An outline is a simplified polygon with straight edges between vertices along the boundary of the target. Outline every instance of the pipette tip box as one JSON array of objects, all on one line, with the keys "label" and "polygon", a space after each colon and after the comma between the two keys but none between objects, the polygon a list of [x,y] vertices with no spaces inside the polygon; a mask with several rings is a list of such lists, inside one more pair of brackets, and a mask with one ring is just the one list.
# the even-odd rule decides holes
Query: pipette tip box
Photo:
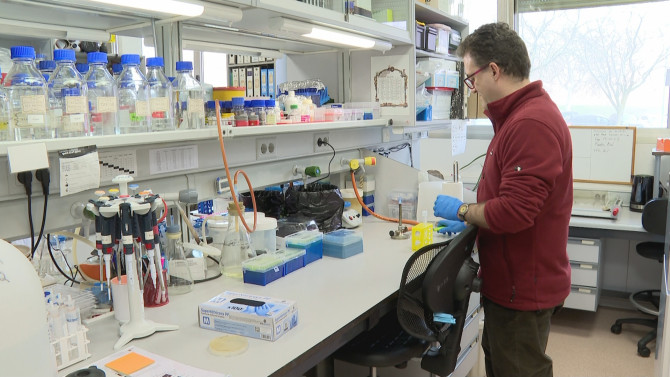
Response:
[{"label": "pipette tip box", "polygon": [[310,263],[322,258],[323,254],[323,232],[304,230],[285,237],[286,247],[293,248],[305,249],[306,253],[304,258],[305,266]]},{"label": "pipette tip box", "polygon": [[249,259],[242,262],[243,278],[243,282],[264,286],[271,282],[280,278],[284,275],[284,260],[279,256],[275,254],[263,254]]},{"label": "pipette tip box", "polygon": [[284,263],[284,275],[287,275],[292,272],[305,266],[305,260],[306,250],[301,248],[286,248],[276,252],[276,255],[283,259]]},{"label": "pipette tip box", "polygon": [[201,328],[260,339],[274,341],[293,328],[297,326],[299,317],[296,301],[226,291],[199,305],[198,310],[199,324]]},{"label": "pipette tip box", "polygon": [[360,234],[354,231],[345,229],[341,229],[325,234],[323,240],[323,254],[327,256],[339,258],[346,258],[363,252],[363,240]]}]

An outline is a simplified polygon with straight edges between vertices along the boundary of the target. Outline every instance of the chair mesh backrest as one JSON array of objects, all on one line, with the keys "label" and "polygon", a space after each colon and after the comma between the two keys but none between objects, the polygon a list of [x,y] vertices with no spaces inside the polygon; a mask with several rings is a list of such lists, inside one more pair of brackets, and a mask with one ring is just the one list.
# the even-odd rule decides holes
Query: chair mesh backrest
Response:
[{"label": "chair mesh backrest", "polygon": [[433,260],[452,240],[444,242],[428,245],[415,252],[408,260],[403,271],[399,292],[397,307],[397,316],[404,329],[412,336],[429,341],[437,341],[437,334],[432,330],[427,327],[426,315],[424,308],[422,297],[422,289],[423,279],[428,268]]}]

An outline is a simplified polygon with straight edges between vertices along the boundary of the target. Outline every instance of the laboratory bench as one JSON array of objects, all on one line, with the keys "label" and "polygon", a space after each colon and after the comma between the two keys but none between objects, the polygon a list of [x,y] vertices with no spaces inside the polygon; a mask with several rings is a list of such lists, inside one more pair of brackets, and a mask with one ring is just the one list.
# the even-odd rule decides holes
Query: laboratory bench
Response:
[{"label": "laboratory bench", "polygon": [[[234,377],[249,376],[300,376],[365,329],[385,313],[394,309],[394,301],[404,265],[412,252],[410,240],[391,240],[388,231],[397,228],[396,224],[367,218],[364,225],[356,230],[364,235],[364,252],[345,259],[325,257],[265,286],[245,284],[240,280],[223,276],[217,279],[195,285],[193,292],[182,295],[170,295],[168,305],[156,308],[145,308],[145,318],[161,323],[180,325],[178,330],[155,333],[145,338],[133,340],[129,344],[194,367],[229,374]],[[208,342],[224,333],[199,328],[198,322],[198,305],[225,291],[232,291],[297,301],[299,324],[274,342],[248,338],[249,347],[243,354],[229,357],[216,356],[208,352]],[[112,347],[118,338],[119,324],[112,316],[90,324],[88,335],[91,358],[60,371],[60,376],[85,367],[115,352]]]}]

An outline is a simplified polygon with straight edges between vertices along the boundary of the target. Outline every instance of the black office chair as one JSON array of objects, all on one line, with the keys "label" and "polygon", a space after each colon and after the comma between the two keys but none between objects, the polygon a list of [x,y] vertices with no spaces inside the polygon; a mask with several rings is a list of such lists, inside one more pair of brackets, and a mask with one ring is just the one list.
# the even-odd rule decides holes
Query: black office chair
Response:
[{"label": "black office chair", "polygon": [[[621,334],[623,323],[636,324],[652,327],[652,330],[639,340],[637,346],[638,355],[645,357],[650,357],[651,351],[647,346],[648,343],[656,339],[658,322],[660,293],[660,289],[645,290],[632,293],[629,298],[632,304],[639,310],[654,317],[650,318],[629,318],[617,319],[610,329],[614,334]],[[648,232],[665,236],[668,199],[653,199],[644,206],[642,216],[642,224],[644,229]],[[645,258],[654,259],[661,263],[663,262],[664,254],[664,242],[640,242],[636,247],[637,253]],[[644,305],[645,302],[649,304]]]},{"label": "black office chair", "polygon": [[[341,348],[334,355],[335,359],[370,367],[370,377],[376,377],[376,368],[394,366],[401,368],[406,366],[409,360],[423,355],[421,365],[422,369],[440,376],[446,376],[452,373],[455,368],[460,348],[461,337],[466,317],[471,292],[478,292],[480,283],[476,276],[479,266],[471,257],[477,233],[477,227],[469,226],[450,241],[425,246],[410,256],[404,268],[398,293],[397,310],[384,316],[375,327],[359,335]],[[452,324],[440,322],[435,314],[450,314],[456,322]]]}]

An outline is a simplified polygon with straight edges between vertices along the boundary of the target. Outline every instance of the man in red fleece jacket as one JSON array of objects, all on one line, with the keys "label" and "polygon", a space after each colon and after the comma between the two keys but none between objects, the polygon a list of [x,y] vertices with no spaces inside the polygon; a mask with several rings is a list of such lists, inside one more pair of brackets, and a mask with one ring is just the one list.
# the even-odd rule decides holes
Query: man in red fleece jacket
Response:
[{"label": "man in red fleece jacket", "polygon": [[486,105],[485,113],[491,120],[495,134],[488,148],[477,195],[477,203],[465,204],[453,197],[439,195],[434,206],[435,215],[446,219],[441,221],[448,231],[460,231],[464,221],[479,226],[478,242],[482,299],[485,316],[482,344],[488,377],[553,376],[552,359],[545,354],[552,314],[560,307],[570,291],[570,267],[566,249],[573,196],[572,179],[572,148],[569,130],[557,107],[542,86],[542,81],[529,81],[530,61],[524,42],[506,23],[482,25],[461,43],[457,53],[463,57],[467,86],[480,95]]}]

